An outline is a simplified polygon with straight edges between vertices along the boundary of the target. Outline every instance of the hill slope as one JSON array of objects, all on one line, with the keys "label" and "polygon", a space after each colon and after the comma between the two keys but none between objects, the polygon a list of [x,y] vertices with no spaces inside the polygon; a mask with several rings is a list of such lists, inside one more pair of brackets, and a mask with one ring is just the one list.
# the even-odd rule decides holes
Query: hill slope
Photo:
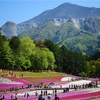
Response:
[{"label": "hill slope", "polygon": [[25,36],[28,36],[35,40],[38,39],[49,39],[56,43],[60,44],[58,45],[63,45],[63,44],[68,48],[71,50],[76,51],[82,52],[86,52],[87,54],[91,54],[96,51],[99,47],[99,40],[98,36],[99,38],[100,28],[99,30],[100,24],[100,19],[98,18],[85,18],[87,19],[82,20],[84,19],[77,20],[79,19],[71,19],[67,21],[67,22],[63,24],[57,23],[57,19],[53,19],[48,21],[49,22],[46,22],[42,25],[41,25],[34,29],[31,29],[27,31],[25,31],[21,34],[18,36],[21,38]]},{"label": "hill slope", "polygon": [[16,25],[16,24],[12,22],[8,22],[0,28],[2,28],[2,30],[3,34],[7,36],[9,38],[13,36],[19,36],[20,38],[26,36],[28,36],[32,38],[33,39],[38,39],[40,38],[45,39],[49,39],[60,45],[64,44],[67,47],[71,50],[82,52],[90,53],[90,54],[96,51],[100,46],[100,41],[98,37],[99,37],[100,33],[100,8],[88,7],[84,7],[73,4],[67,3],[65,3],[53,9],[45,11],[39,15],[29,20],[22,23]]},{"label": "hill slope", "polygon": [[[18,35],[23,32],[23,31],[28,30],[32,28],[32,29],[39,26],[40,25],[41,25],[45,22],[54,18],[58,19],[56,18],[60,19],[60,23],[64,23],[71,18],[77,18],[77,19],[81,18],[96,17],[100,18],[100,8],[88,7],[84,7],[73,4],[67,3],[63,3],[65,4],[62,4],[55,8],[50,10],[45,11],[39,15],[27,21],[21,23],[15,26],[17,28],[14,30],[12,28],[10,30],[11,33],[14,31],[14,34],[13,34],[10,36],[7,35],[10,34],[9,31],[7,33],[6,29],[7,31],[9,27],[8,26],[5,25],[5,28],[3,27],[4,25],[1,27],[6,36],[10,37],[14,35],[15,35],[16,32],[17,36]],[[9,25],[12,23],[6,22],[10,24],[8,25],[11,26]],[[12,27],[14,27],[13,25]]]}]

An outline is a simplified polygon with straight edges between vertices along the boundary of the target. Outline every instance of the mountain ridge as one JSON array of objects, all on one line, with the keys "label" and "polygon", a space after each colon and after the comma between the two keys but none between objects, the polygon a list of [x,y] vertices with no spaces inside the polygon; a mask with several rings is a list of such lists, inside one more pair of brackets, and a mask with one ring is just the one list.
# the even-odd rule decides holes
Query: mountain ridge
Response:
[{"label": "mountain ridge", "polygon": [[[80,18],[95,17],[99,17],[100,19],[100,8],[89,7],[85,7],[74,4],[68,3],[64,3],[60,5],[53,9],[49,10],[47,10],[43,12],[37,16],[33,17],[33,18],[19,24],[17,24],[16,29],[17,27],[16,34],[18,34],[19,36],[20,33],[26,30],[37,27],[42,24],[46,21],[47,21],[53,18],[69,19],[72,18]],[[6,30],[4,29],[3,28],[4,24],[1,28],[3,29],[1,30]],[[8,34],[7,32],[6,34]]]},{"label": "mountain ridge", "polygon": [[[100,42],[98,38],[100,34],[100,28],[99,30],[100,24],[100,8],[90,7],[86,7],[75,5],[77,4],[64,3],[53,9],[44,11],[39,15],[31,19],[26,21],[19,24],[16,24],[12,22],[9,22],[5,24],[1,27],[2,29],[3,34],[4,34],[9,38],[10,38],[15,35],[20,37],[28,36],[33,39],[49,39],[56,43],[60,44],[58,45],[63,45],[63,44],[71,50],[82,52],[86,52],[86,53],[90,52],[90,48],[91,49],[91,53],[94,52],[99,49],[99,44]],[[85,42],[86,41],[88,42]],[[95,42],[92,42],[93,41]],[[90,44],[91,43],[93,44]]]}]

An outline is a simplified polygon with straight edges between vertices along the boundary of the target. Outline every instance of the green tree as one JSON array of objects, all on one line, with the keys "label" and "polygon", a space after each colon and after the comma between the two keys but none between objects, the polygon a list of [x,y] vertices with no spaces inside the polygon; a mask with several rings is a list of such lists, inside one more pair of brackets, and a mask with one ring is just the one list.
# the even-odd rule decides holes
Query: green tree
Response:
[{"label": "green tree", "polygon": [[94,62],[96,72],[95,73],[95,77],[100,77],[100,58]]},{"label": "green tree", "polygon": [[31,64],[31,63],[30,59],[26,58],[27,57],[23,55],[22,52],[19,52],[15,57],[15,65],[16,65],[15,69],[18,70],[26,70],[30,68]]},{"label": "green tree", "polygon": [[74,55],[74,64],[75,70],[74,74],[76,74],[77,76],[78,73],[86,71],[86,61],[83,55],[80,53],[75,52]]},{"label": "green tree", "polygon": [[68,68],[69,66],[68,61],[69,63],[68,54],[69,52],[67,48],[63,45],[60,47],[61,58],[60,62],[60,66],[62,66],[63,73],[64,72],[68,72]]},{"label": "green tree", "polygon": [[23,55],[27,57],[26,58],[32,55],[33,53],[34,55],[34,50],[35,46],[34,42],[31,38],[27,37],[24,37],[21,39],[20,52],[22,52]]},{"label": "green tree", "polygon": [[55,65],[54,67],[55,58],[54,60],[54,54],[47,48],[41,48],[43,49],[36,47],[35,50],[35,55],[32,55],[31,58],[31,62],[32,64],[31,69],[33,70],[42,71],[40,70],[54,69]]},{"label": "green tree", "polygon": [[30,39],[32,38],[27,37],[23,37],[21,40],[21,44],[19,48],[20,51],[19,56],[17,62],[21,62],[19,63],[19,67],[20,65],[23,70],[30,69],[31,65],[32,66],[31,62],[32,62],[30,58],[31,58],[31,56],[35,54],[34,47],[35,49],[35,45],[33,40]]},{"label": "green tree", "polygon": [[32,69],[34,69],[40,71],[46,69],[47,69],[48,64],[46,54],[44,50],[42,49],[41,51],[41,49],[36,47],[35,50],[35,55],[30,57],[33,59],[31,60],[33,65],[32,64]]},{"label": "green tree", "polygon": [[8,67],[10,63],[11,55],[11,51],[6,38],[3,34],[2,36],[2,33],[0,31],[0,68],[4,69]]},{"label": "green tree", "polygon": [[54,66],[55,60],[54,53],[47,48],[43,49],[45,50],[47,58],[48,66],[47,68],[52,70],[55,69],[55,64]]},{"label": "green tree", "polygon": [[45,40],[44,43],[47,48],[54,53],[55,59],[55,65],[57,65],[56,69],[54,70],[58,71],[62,71],[61,62],[61,56],[60,49],[58,45],[53,43],[51,40]]},{"label": "green tree", "polygon": [[20,39],[16,36],[15,36],[11,38],[10,43],[9,42],[11,49],[14,51],[12,52],[16,52],[16,49],[17,51],[19,47],[21,42],[20,43]]},{"label": "green tree", "polygon": [[9,46],[9,42],[5,41],[4,41],[2,45],[2,48],[0,50],[0,64],[2,69],[10,69],[9,66],[11,65],[12,61],[12,52],[10,47]]},{"label": "green tree", "polygon": [[76,75],[80,75],[78,74],[86,71],[86,62],[84,56],[80,53],[69,51],[63,44],[60,48],[61,54],[61,64],[63,71],[63,72]]},{"label": "green tree", "polygon": [[16,55],[17,56],[20,44],[21,43],[19,38],[17,36],[13,36],[10,41],[9,43],[10,47],[12,50],[12,56],[13,54],[12,63],[12,76],[13,74],[14,66],[18,64],[15,63],[16,59]]},{"label": "green tree", "polygon": [[35,45],[41,49],[45,47],[44,42],[44,40],[40,39],[39,40],[35,40]]}]

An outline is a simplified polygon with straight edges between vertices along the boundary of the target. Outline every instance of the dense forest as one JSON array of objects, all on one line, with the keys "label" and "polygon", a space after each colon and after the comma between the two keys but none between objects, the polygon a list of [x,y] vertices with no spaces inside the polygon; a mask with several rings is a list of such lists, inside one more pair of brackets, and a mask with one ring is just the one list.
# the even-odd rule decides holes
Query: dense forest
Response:
[{"label": "dense forest", "polygon": [[50,40],[40,40],[42,39],[36,40],[32,40],[32,39],[28,37],[24,37],[21,39],[20,39],[16,36],[12,37],[11,39],[7,39],[5,36],[0,33],[0,68],[2,69],[15,70],[26,71],[24,70],[33,71],[51,70],[55,71],[62,72],[70,74],[83,76],[90,77],[100,77],[100,53],[98,50],[94,55],[88,56],[84,55],[84,53],[74,52],[69,50],[63,45],[59,47],[58,45],[54,43]]}]

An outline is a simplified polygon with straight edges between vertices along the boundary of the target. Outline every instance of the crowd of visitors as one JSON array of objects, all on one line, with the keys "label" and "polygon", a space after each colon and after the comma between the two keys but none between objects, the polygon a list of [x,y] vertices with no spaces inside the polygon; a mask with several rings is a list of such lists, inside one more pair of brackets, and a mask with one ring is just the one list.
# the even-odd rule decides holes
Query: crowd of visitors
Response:
[{"label": "crowd of visitors", "polygon": [[36,85],[35,83],[34,88],[51,88],[51,85],[54,85],[54,82],[51,82],[47,84],[45,84],[42,82],[37,84]]},{"label": "crowd of visitors", "polygon": [[[38,100],[45,100],[45,96],[48,100],[52,100],[52,96],[54,95],[54,100],[59,100],[59,97],[57,95],[57,90],[58,88],[53,89],[52,88],[51,86],[56,84],[54,83],[56,82],[47,83],[49,84],[45,83],[41,82],[42,83],[39,83],[35,85],[34,84],[34,88],[39,88],[41,91],[41,93],[38,93],[38,90],[35,90],[35,96],[38,97]],[[72,84],[68,86],[70,87],[62,87],[62,85],[60,85],[59,89],[60,87],[63,91],[63,93],[68,92],[69,92],[70,89],[76,89],[74,90],[81,89],[90,88],[94,87],[98,87],[98,81],[96,80],[97,81],[93,81],[87,84],[88,83],[85,84],[84,82],[82,85]],[[29,84],[25,87],[22,85],[22,88],[18,88],[16,85],[16,87],[12,87],[11,86],[10,91],[16,91],[20,89],[24,89],[25,88],[25,89],[30,88],[32,88],[32,84]],[[86,78],[80,77],[82,78],[72,78],[71,81],[86,80],[88,79]],[[11,100],[17,100],[17,94],[13,94],[15,95],[11,95]],[[0,78],[1,80],[1,82],[8,82],[6,83],[11,82],[9,79],[6,79]],[[30,95],[28,92],[24,94],[24,98],[29,98],[30,96]],[[4,95],[0,95],[0,100],[5,100],[5,99]],[[53,93],[49,93],[48,90],[49,89],[52,89],[52,92]],[[7,91],[5,87],[4,92],[5,93]],[[23,78],[23,75],[22,76]]]},{"label": "crowd of visitors", "polygon": [[[45,99],[42,95],[41,93],[38,98],[38,100],[45,100]],[[52,100],[52,95],[50,94],[48,94],[47,98],[48,100]],[[55,100],[60,100],[58,96],[57,95],[56,93],[54,99]]]}]

